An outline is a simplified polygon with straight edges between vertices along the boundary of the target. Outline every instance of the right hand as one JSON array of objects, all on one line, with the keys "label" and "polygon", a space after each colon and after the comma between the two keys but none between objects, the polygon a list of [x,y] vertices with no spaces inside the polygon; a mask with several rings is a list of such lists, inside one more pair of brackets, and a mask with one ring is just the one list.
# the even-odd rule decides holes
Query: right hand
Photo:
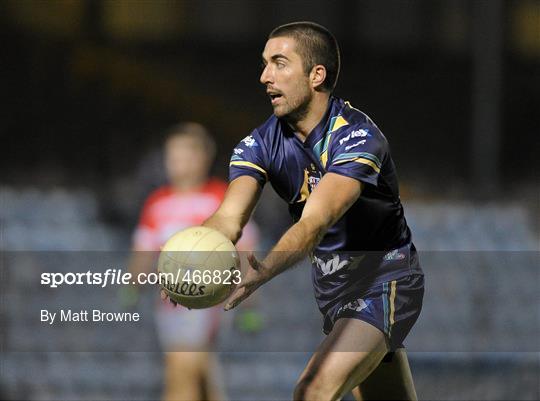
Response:
[{"label": "right hand", "polygon": [[241,284],[238,285],[226,304],[224,308],[225,311],[231,310],[247,298],[259,287],[271,278],[266,273],[266,267],[257,259],[253,253],[249,253],[247,257],[249,263],[248,270],[245,276],[242,280]]}]

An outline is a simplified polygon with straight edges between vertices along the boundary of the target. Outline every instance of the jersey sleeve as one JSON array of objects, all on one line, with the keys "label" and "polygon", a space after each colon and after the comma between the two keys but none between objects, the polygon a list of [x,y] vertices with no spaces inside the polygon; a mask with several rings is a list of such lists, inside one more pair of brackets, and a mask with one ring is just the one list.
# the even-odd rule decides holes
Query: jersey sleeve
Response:
[{"label": "jersey sleeve", "polygon": [[388,152],[388,144],[385,138],[375,125],[364,125],[358,126],[353,126],[337,135],[332,141],[329,158],[327,164],[327,171],[354,178],[360,181],[377,186],[378,184],[378,178],[381,171],[383,162]]},{"label": "jersey sleeve", "polygon": [[243,175],[248,175],[254,177],[262,187],[268,179],[268,175],[267,162],[264,153],[263,144],[260,137],[255,130],[241,141],[234,149],[230,160],[229,169],[229,182]]}]

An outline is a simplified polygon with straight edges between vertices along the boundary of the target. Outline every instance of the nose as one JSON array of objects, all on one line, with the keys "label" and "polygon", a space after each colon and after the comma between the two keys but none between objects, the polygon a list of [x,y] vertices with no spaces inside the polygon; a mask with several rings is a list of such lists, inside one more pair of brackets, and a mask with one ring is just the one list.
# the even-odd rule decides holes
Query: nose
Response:
[{"label": "nose", "polygon": [[272,80],[272,76],[269,65],[266,65],[263,70],[260,77],[260,82],[264,85],[274,82]]}]

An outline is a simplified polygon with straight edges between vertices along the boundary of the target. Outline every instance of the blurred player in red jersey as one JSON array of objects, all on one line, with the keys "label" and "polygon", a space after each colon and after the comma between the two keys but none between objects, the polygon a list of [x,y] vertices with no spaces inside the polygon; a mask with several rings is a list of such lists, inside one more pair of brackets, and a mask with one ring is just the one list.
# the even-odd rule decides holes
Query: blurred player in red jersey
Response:
[{"label": "blurred player in red jersey", "polygon": [[[150,271],[155,265],[155,252],[175,233],[188,227],[202,224],[218,207],[223,199],[228,185],[217,178],[209,178],[209,171],[216,154],[216,145],[206,128],[197,123],[188,122],[177,125],[170,130],[165,142],[165,166],[170,184],[157,189],[147,198],[142,211],[139,223],[134,234],[133,245],[134,254],[129,269],[134,273]],[[164,400],[225,400],[224,391],[220,382],[217,361],[210,351],[216,337],[222,307],[198,310],[176,309],[170,304],[160,303],[156,316],[158,334],[165,353],[165,367]],[[249,225],[238,248],[254,250],[256,231],[254,225]]]}]

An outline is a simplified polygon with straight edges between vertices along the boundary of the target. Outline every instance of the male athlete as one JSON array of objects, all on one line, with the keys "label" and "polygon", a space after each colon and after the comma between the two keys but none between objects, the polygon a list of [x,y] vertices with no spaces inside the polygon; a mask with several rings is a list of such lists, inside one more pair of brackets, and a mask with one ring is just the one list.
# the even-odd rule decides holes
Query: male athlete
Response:
[{"label": "male athlete", "polygon": [[225,307],[226,311],[236,306],[262,285],[309,255],[313,263],[312,277],[317,303],[324,317],[324,331],[327,335],[301,375],[294,391],[294,400],[338,400],[351,390],[357,399],[417,399],[412,378],[402,342],[419,315],[423,296],[423,275],[400,202],[395,168],[386,139],[371,119],[348,103],[331,95],[339,74],[340,58],[337,42],[330,32],[320,25],[308,22],[297,22],[278,27],[271,32],[262,55],[264,68],[260,77],[273,106],[273,115],[235,147],[230,164],[230,183],[221,207],[203,224],[223,232],[234,242],[238,240],[256,204],[264,184],[268,181],[287,203],[295,222],[283,235],[264,260],[259,261],[252,255],[248,256],[251,267]]}]

